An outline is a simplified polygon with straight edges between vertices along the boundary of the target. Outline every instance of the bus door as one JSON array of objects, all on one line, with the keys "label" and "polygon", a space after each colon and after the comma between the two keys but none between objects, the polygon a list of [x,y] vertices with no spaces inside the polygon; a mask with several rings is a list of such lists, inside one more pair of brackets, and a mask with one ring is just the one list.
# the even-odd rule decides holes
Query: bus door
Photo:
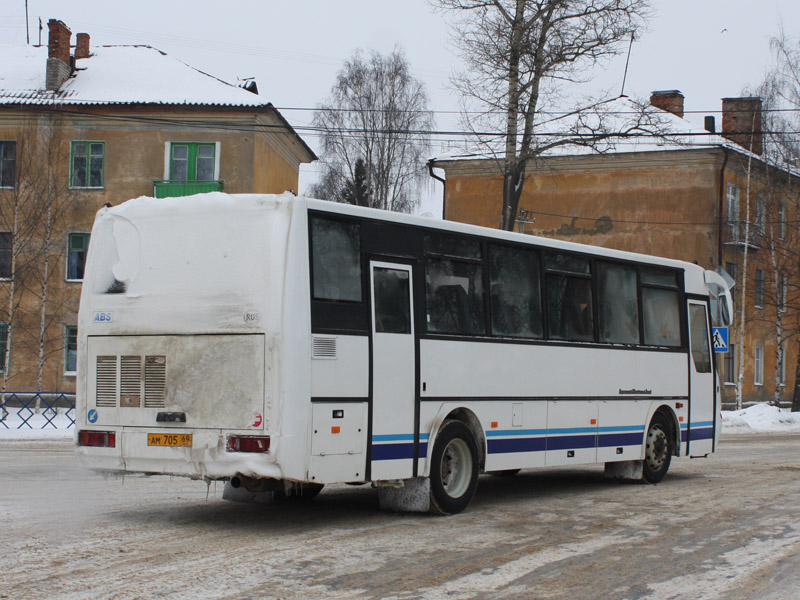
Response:
[{"label": "bus door", "polygon": [[713,451],[716,404],[715,381],[712,363],[707,302],[688,300],[689,319],[690,351],[689,381],[690,385],[689,420],[688,428],[684,429],[685,424],[681,423],[682,435],[685,431],[689,442],[689,456],[703,456]]},{"label": "bus door", "polygon": [[372,361],[371,394],[372,401],[371,446],[371,480],[412,478],[415,448],[415,407],[416,373],[412,278],[412,265],[370,261],[372,321]]}]

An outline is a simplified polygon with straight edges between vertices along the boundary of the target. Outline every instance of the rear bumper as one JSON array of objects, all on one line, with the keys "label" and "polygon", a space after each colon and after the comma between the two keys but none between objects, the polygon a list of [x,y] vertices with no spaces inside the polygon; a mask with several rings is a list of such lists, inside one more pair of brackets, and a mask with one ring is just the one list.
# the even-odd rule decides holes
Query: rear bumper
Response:
[{"label": "rear bumper", "polygon": [[157,428],[112,428],[102,427],[106,431],[115,431],[117,444],[112,448],[76,446],[76,455],[81,465],[94,470],[123,473],[145,473],[184,476],[196,479],[227,479],[236,475],[244,475],[249,477],[283,479],[283,474],[272,453],[247,453],[227,452],[226,447],[227,436],[234,432],[219,430],[170,429],[161,433],[180,434],[192,434],[192,447],[169,447],[147,446],[147,433],[158,432]]}]

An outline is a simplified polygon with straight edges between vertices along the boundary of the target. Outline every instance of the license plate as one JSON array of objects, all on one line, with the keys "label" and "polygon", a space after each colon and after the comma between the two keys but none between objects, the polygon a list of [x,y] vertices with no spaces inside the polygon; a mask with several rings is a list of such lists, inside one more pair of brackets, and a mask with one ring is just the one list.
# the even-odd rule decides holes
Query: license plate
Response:
[{"label": "license plate", "polygon": [[186,447],[192,447],[192,434],[174,434],[152,433],[148,433],[148,446]]}]

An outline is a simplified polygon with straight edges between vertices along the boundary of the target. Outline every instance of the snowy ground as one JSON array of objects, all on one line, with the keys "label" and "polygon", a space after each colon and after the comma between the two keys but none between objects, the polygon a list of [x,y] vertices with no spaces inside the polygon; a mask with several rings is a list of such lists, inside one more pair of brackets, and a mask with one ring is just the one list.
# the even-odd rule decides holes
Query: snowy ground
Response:
[{"label": "snowy ground", "polygon": [[[740,411],[722,411],[722,433],[729,434],[762,433],[783,433],[800,432],[800,413],[792,413],[787,409],[782,409],[764,404],[759,404]],[[28,428],[12,407],[4,422],[7,428],[0,424],[0,439],[30,439],[72,438],[74,432],[69,417],[61,411],[49,424],[43,414],[33,415],[28,421],[32,428]],[[23,410],[23,418],[29,414]],[[74,418],[74,410],[69,414]]]},{"label": "snowy ground", "polygon": [[379,510],[377,491],[367,486],[329,486],[312,502],[246,505],[221,500],[222,486],[181,478],[135,476],[105,479],[76,465],[70,439],[28,441],[0,439],[0,600],[268,600],[369,600],[516,600],[523,597],[556,600],[612,599],[647,600],[797,600],[800,585],[800,471],[800,433],[722,436],[719,452],[704,460],[675,459],[663,484],[647,485],[604,479],[602,466],[525,470],[514,477],[481,476],[476,497],[466,512],[445,518],[422,515],[400,515]]}]

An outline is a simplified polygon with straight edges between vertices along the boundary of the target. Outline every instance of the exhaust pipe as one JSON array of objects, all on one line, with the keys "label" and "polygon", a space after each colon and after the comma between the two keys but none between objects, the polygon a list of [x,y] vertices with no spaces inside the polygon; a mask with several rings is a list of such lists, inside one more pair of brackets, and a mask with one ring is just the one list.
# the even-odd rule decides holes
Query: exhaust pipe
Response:
[{"label": "exhaust pipe", "polygon": [[267,491],[271,489],[275,486],[275,480],[260,478],[254,478],[236,475],[230,479],[230,483],[233,488],[236,489],[243,487],[249,492],[254,493],[259,493]]}]

